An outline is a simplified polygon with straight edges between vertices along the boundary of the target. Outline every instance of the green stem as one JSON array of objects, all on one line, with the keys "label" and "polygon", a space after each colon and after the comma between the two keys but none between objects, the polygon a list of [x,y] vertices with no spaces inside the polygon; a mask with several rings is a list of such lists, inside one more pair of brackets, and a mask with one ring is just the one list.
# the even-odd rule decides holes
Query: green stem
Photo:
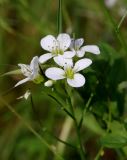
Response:
[{"label": "green stem", "polygon": [[100,157],[103,151],[103,147],[101,147],[98,152],[94,160],[99,160]]},{"label": "green stem", "polygon": [[81,159],[81,160],[85,160],[85,158],[84,149],[82,144],[81,139],[80,131],[78,127],[78,123],[76,118],[73,106],[71,101],[71,97],[69,96],[68,102],[69,102],[70,109],[74,118],[73,120],[74,120],[75,127],[77,135],[78,141],[79,147],[78,145],[79,152]]},{"label": "green stem", "polygon": [[[112,117],[110,104],[110,100],[108,98],[108,120],[106,133],[107,131],[107,134],[110,130]],[[99,160],[99,159],[102,154],[104,148],[105,147],[101,146],[94,160]]]},{"label": "green stem", "polygon": [[58,34],[62,32],[62,0],[58,0],[58,10],[57,23],[57,28]]},{"label": "green stem", "polygon": [[119,30],[123,22],[127,15],[127,9],[124,15],[123,15],[118,25],[117,29]]},{"label": "green stem", "polygon": [[[63,140],[65,141],[63,142],[67,141],[69,135],[73,125],[73,119],[69,116],[67,115],[63,124],[61,132],[59,136],[60,139]],[[65,149],[66,145],[65,144],[60,142],[59,140],[56,147],[56,152],[57,150],[59,154],[62,155],[64,154]]]},{"label": "green stem", "polygon": [[47,143],[43,138],[44,137],[40,137],[42,136],[36,132],[28,122],[24,119],[23,118],[20,114],[16,112],[14,108],[10,105],[0,96],[0,102],[8,108],[19,120],[23,122],[26,127],[37,137],[40,141],[41,142],[56,156],[58,160],[64,160],[52,147],[52,146]]},{"label": "green stem", "polygon": [[91,94],[82,112],[82,115],[78,126],[79,128],[80,129],[81,129],[84,117],[87,110],[90,104],[93,97],[93,93],[91,93]]},{"label": "green stem", "polygon": [[102,10],[103,8],[103,12],[105,16],[105,18],[106,16],[109,21],[111,25],[111,26],[113,29],[117,38],[125,52],[126,54],[127,47],[126,43],[120,30],[119,29],[121,25],[120,23],[119,23],[118,27],[116,23],[110,14],[109,10],[105,7],[104,2],[105,1],[101,0],[99,2],[101,6]]}]

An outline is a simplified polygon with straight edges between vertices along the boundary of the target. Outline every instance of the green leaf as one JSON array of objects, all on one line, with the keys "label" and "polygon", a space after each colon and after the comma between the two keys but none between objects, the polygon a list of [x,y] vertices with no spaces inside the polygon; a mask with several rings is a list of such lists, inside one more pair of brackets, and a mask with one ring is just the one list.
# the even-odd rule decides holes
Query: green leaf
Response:
[{"label": "green leaf", "polygon": [[110,125],[110,129],[113,134],[115,133],[116,134],[126,137],[127,136],[127,132],[123,123],[119,122],[120,121],[113,120]]},{"label": "green leaf", "polygon": [[118,90],[121,92],[125,89],[127,88],[127,81],[122,81],[118,86]]},{"label": "green leaf", "polygon": [[8,21],[4,19],[6,18],[0,18],[0,27],[9,32],[9,33],[13,33],[13,31],[11,27],[10,27],[8,22],[6,22]]},{"label": "green leaf", "polygon": [[99,57],[101,59],[103,59],[107,61],[111,64],[113,64],[114,60],[122,55],[118,54],[116,50],[109,45],[105,43],[101,43],[100,46],[101,53]]},{"label": "green leaf", "polygon": [[84,117],[84,120],[83,125],[85,126],[97,134],[101,135],[105,134],[105,132],[101,127],[97,120],[96,119],[94,115],[89,112],[87,112]]},{"label": "green leaf", "polygon": [[119,148],[123,147],[127,145],[127,135],[126,137],[116,133],[110,133],[106,135],[100,139],[101,144],[105,147],[110,148]]}]

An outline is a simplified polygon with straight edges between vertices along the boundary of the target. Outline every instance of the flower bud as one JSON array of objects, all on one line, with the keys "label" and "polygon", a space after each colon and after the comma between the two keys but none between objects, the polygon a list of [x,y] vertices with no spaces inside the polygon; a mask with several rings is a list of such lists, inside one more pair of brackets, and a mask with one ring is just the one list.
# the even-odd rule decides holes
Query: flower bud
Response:
[{"label": "flower bud", "polygon": [[51,87],[53,84],[53,80],[49,80],[45,82],[44,85],[44,86],[49,87]]}]

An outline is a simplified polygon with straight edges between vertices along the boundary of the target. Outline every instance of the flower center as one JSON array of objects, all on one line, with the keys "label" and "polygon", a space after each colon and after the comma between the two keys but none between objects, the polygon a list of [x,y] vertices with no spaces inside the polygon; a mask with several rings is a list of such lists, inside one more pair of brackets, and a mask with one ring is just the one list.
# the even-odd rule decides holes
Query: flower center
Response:
[{"label": "flower center", "polygon": [[33,78],[33,80],[32,81],[37,84],[38,84],[44,81],[44,79],[42,75],[38,74]]},{"label": "flower center", "polygon": [[52,54],[59,55],[63,55],[64,54],[63,50],[58,47],[54,48],[53,47]]},{"label": "flower center", "polygon": [[72,68],[71,67],[67,67],[69,68],[66,68],[65,73],[66,77],[70,79],[73,79],[74,77],[74,72]]},{"label": "flower center", "polygon": [[75,45],[74,46],[75,51],[78,51],[79,50],[79,46]]}]

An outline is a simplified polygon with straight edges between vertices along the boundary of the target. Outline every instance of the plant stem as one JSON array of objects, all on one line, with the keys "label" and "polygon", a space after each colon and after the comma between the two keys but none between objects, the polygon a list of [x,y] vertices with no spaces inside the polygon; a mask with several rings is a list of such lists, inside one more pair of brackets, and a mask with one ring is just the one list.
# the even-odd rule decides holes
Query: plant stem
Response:
[{"label": "plant stem", "polygon": [[62,0],[58,0],[58,9],[57,22],[57,28],[58,34],[62,32]]},{"label": "plant stem", "polygon": [[79,126],[78,124],[79,129],[81,129],[84,117],[85,113],[86,113],[89,106],[93,97],[93,93],[91,93],[91,94],[82,112],[82,114],[81,118],[79,122]]},{"label": "plant stem", "polygon": [[[59,139],[63,140],[65,142],[67,140],[70,133],[71,129],[73,125],[73,120],[70,116],[66,115],[68,116],[66,117],[63,125],[62,130],[60,134]],[[57,150],[59,154],[62,155],[63,155],[66,145],[65,144],[60,142],[59,140],[56,147],[56,152]]]},{"label": "plant stem", "polygon": [[100,157],[103,151],[103,147],[101,147],[98,152],[94,160],[99,160]]},{"label": "plant stem", "polygon": [[122,17],[117,27],[118,31],[119,30],[121,26],[127,15],[127,9],[126,11]]},{"label": "plant stem", "polygon": [[[127,47],[126,42],[120,30],[119,31],[121,24],[125,18],[124,16],[122,20],[118,25],[117,25],[113,18],[110,14],[109,10],[105,7],[104,2],[105,1],[101,0],[99,2],[101,7],[103,10],[103,12],[105,16],[109,21],[111,25],[111,26],[113,29],[118,40],[125,52],[126,54]],[[126,14],[125,15],[126,17]]]},{"label": "plant stem", "polygon": [[79,131],[78,125],[77,118],[76,120],[74,109],[71,101],[71,97],[69,96],[68,102],[69,102],[70,109],[74,118],[73,120],[74,120],[75,127],[77,135],[78,141],[79,147],[78,145],[79,152],[81,159],[81,160],[85,160],[85,156],[83,146],[81,140],[80,129]]},{"label": "plant stem", "polygon": [[[107,128],[106,132],[108,133],[110,130],[112,117],[110,104],[110,100],[108,98],[108,113],[109,111],[108,116]],[[105,147],[101,146],[94,160],[99,160],[99,159],[102,154],[104,148]]]},{"label": "plant stem", "polygon": [[40,141],[41,142],[54,154],[57,158],[57,160],[65,160],[61,157],[63,156],[61,156],[55,151],[53,147],[46,142],[44,138],[43,140],[43,136],[42,138],[41,135],[37,133],[31,125],[18,113],[16,112],[14,108],[10,105],[0,96],[0,102],[8,108],[19,120],[23,122],[26,127],[37,137]]}]

